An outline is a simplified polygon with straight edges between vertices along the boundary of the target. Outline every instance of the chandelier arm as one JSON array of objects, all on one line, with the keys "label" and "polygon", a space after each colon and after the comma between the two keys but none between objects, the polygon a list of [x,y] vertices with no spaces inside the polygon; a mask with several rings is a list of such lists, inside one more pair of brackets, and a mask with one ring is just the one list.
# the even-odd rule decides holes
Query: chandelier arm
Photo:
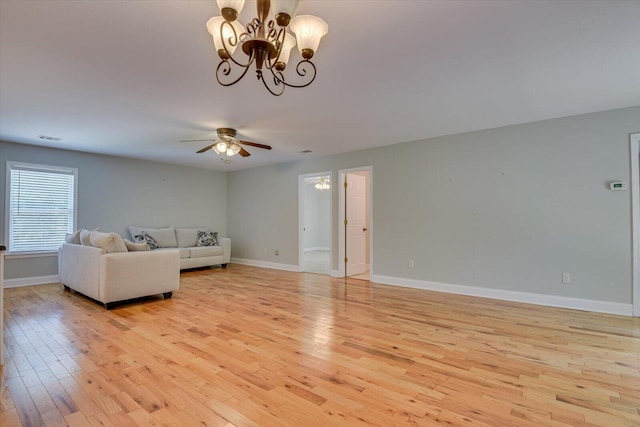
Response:
[{"label": "chandelier arm", "polygon": [[[299,85],[288,83],[286,82],[282,73],[278,72],[276,73],[271,70],[274,75],[274,79],[278,80],[281,83],[288,87],[301,88],[309,86],[315,79],[316,75],[316,68],[314,64],[310,60],[304,59],[298,63],[296,67],[296,71],[299,76],[304,77],[310,76],[310,80],[307,82]],[[309,70],[307,67],[307,65],[311,67]]]},{"label": "chandelier arm", "polygon": [[238,35],[235,29],[231,23],[224,21],[220,27],[220,36],[223,46],[223,48],[228,57],[227,59],[239,66],[245,68],[251,66],[254,61],[255,57],[250,57],[248,63],[242,63],[236,60],[230,52],[227,47],[227,41],[224,36],[223,30],[225,25],[229,26],[233,34],[228,37],[229,45],[237,47],[242,41],[245,37],[250,37],[248,33],[242,33]]},{"label": "chandelier arm", "polygon": [[226,60],[222,60],[218,65],[216,69],[216,78],[219,84],[223,86],[230,86],[236,83],[242,79],[245,75],[249,69],[249,66],[243,67],[244,71],[240,75],[238,78],[228,83],[223,82],[220,77],[220,72],[224,76],[229,76],[231,69],[231,64]]},{"label": "chandelier arm", "polygon": [[[287,28],[283,27],[278,30],[274,28],[270,30],[270,36],[273,32],[277,31],[277,33],[273,39],[272,43],[276,46],[277,50],[277,54],[274,59],[268,58],[265,64],[265,68],[271,70],[278,62],[280,58],[284,44],[284,42],[286,35],[286,29]],[[269,21],[271,25],[274,21]]]},{"label": "chandelier arm", "polygon": [[[275,88],[279,88],[279,90],[272,89],[266,81],[266,80],[262,74],[259,79],[262,81],[265,87],[272,95],[277,96],[281,96],[285,89],[285,86],[280,78],[276,77],[276,73],[272,72],[274,75],[274,86]],[[280,74],[281,75],[282,74],[278,72],[278,74]],[[282,75],[281,78],[283,79]]]}]

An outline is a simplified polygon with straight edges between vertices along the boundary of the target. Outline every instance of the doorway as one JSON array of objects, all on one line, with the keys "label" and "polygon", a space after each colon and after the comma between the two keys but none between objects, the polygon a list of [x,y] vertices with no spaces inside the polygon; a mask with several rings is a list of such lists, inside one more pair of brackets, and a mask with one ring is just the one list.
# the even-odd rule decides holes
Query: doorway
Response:
[{"label": "doorway", "polygon": [[329,275],[331,270],[331,237],[332,189],[333,185],[330,171],[299,176],[299,268],[301,272]]},{"label": "doorway", "polygon": [[372,210],[372,166],[343,170],[339,171],[339,237],[339,276],[366,280],[370,280],[372,272],[372,233],[373,229]]}]

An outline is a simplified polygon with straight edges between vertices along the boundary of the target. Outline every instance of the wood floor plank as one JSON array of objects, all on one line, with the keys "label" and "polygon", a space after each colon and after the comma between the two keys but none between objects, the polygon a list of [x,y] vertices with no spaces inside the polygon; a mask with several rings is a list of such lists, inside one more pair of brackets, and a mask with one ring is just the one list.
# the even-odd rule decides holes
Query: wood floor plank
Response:
[{"label": "wood floor plank", "polygon": [[401,288],[360,281],[234,265],[222,269],[206,269],[181,272],[181,287],[170,300],[156,298],[120,305],[109,311],[76,293],[64,292],[60,284],[5,289],[5,341],[7,352],[0,385],[0,424],[10,426],[229,426],[424,425],[523,426],[640,426],[640,319]]}]

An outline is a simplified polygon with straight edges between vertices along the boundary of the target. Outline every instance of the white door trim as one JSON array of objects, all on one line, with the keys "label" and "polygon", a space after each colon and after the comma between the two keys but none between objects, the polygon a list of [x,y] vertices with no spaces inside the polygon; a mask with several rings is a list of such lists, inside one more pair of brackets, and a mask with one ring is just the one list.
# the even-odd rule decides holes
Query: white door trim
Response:
[{"label": "white door trim", "polygon": [[[302,174],[298,176],[298,263],[299,271],[303,271],[302,261],[304,256],[303,232],[304,218],[304,182],[306,178],[310,178],[324,176],[330,176],[331,191],[333,195],[333,188],[335,188],[335,183],[333,173],[332,171],[326,171],[316,173]],[[333,239],[333,228],[332,219],[333,215],[330,215],[330,221],[329,226],[330,234],[329,255],[330,263],[332,263]],[[329,211],[333,213],[333,197],[331,197],[329,202],[330,204]]]},{"label": "white door trim", "polygon": [[374,241],[373,202],[373,166],[362,167],[338,170],[338,180],[336,181],[339,193],[338,202],[338,219],[337,223],[338,227],[338,277],[345,277],[345,265],[344,261],[345,255],[345,229],[344,225],[345,217],[345,199],[346,195],[344,186],[345,176],[349,173],[365,171],[369,172],[369,237],[369,243],[370,275],[373,276],[375,267],[373,255]]},{"label": "white door trim", "polygon": [[640,231],[640,158],[640,133],[630,134],[631,171],[630,182],[632,209],[632,294],[633,316],[640,316],[640,266],[638,260],[640,256],[640,241],[639,237]]}]

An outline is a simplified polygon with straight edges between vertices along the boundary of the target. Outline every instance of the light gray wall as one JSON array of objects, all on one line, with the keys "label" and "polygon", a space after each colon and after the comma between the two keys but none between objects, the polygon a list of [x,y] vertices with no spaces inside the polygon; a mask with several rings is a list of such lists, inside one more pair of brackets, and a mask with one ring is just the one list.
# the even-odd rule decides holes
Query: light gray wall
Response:
[{"label": "light gray wall", "polygon": [[[78,168],[78,228],[99,228],[103,231],[116,232],[128,238],[127,225],[156,227],[173,226],[205,226],[223,236],[227,236],[226,221],[226,173],[165,164],[32,146],[5,142],[0,142],[0,192],[2,225],[0,229],[0,242],[5,241],[4,221],[6,181],[6,161],[13,161]],[[32,258],[7,259],[5,265],[5,279],[53,275],[57,274],[57,256]]]},{"label": "light gray wall", "polygon": [[[302,174],[342,169],[373,165],[373,274],[393,277],[631,304],[631,215],[630,192],[611,192],[606,185],[612,180],[630,180],[629,134],[640,130],[640,106],[412,142],[338,155],[228,173],[227,179],[228,230],[234,241],[233,257],[297,265],[297,176]],[[337,229],[333,226],[333,269],[337,264]],[[337,188],[333,186],[333,224],[337,224]],[[280,256],[262,255],[262,247],[280,248]],[[562,272],[572,273],[572,285],[561,285]],[[415,259],[415,268],[409,269],[406,262]]]}]

